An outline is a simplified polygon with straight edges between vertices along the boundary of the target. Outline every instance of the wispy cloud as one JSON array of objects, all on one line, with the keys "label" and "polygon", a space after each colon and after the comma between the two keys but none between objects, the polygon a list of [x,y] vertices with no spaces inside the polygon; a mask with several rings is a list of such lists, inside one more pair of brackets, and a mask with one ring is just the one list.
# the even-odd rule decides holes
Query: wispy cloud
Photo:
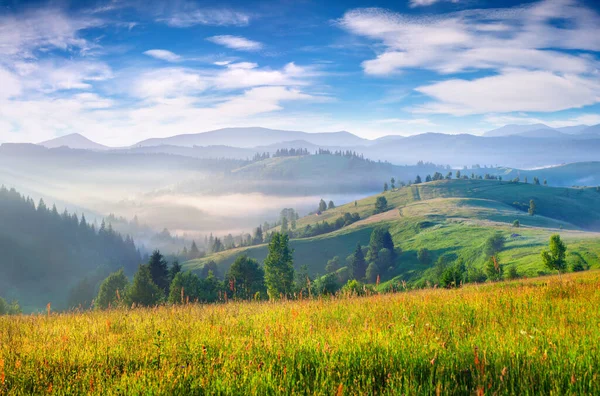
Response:
[{"label": "wispy cloud", "polygon": [[259,42],[248,39],[240,36],[224,35],[220,35],[207,38],[207,40],[219,45],[232,49],[244,51],[255,51],[259,50],[263,48],[263,44]]},{"label": "wispy cloud", "polygon": [[410,0],[410,6],[414,8],[415,7],[417,7],[430,6],[439,2],[443,2],[445,1],[454,3],[458,3],[460,1],[458,0]]},{"label": "wispy cloud", "polygon": [[161,49],[151,49],[153,50],[148,50],[144,52],[144,54],[152,57],[158,59],[163,60],[169,62],[177,62],[181,60],[180,56],[170,51]]},{"label": "wispy cloud", "polygon": [[[478,71],[485,71],[496,75],[471,79],[452,79],[418,87],[417,91],[434,98],[435,102],[418,107],[417,111],[458,115],[490,112],[537,111],[547,112],[580,107],[600,102],[597,75],[600,65],[596,58],[584,51],[600,51],[600,41],[596,38],[600,27],[600,15],[573,0],[545,0],[528,6],[505,9],[470,10],[429,17],[419,17],[396,13],[380,9],[358,9],[347,12],[339,22],[340,26],[355,35],[379,42],[385,49],[373,59],[366,60],[361,64],[366,75],[387,76],[411,69],[428,69],[443,76]],[[429,4],[432,0],[422,0],[419,5]],[[563,21],[558,26],[556,20]]]},{"label": "wispy cloud", "polygon": [[191,3],[173,12],[169,17],[159,17],[158,20],[164,22],[168,25],[173,27],[184,28],[196,25],[229,26],[245,26],[249,24],[251,17],[245,13],[228,9],[201,9]]}]

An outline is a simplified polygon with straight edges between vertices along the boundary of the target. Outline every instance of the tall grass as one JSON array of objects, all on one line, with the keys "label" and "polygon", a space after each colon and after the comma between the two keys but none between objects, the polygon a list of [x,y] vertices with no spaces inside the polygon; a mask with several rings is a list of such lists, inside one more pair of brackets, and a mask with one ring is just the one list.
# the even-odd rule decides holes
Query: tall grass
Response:
[{"label": "tall grass", "polygon": [[336,394],[600,394],[600,272],[478,286],[469,286],[456,290],[427,290],[373,296],[299,301],[235,303],[202,306],[193,304],[142,309],[9,317],[0,317],[0,393],[17,394],[47,393],[70,394]]}]

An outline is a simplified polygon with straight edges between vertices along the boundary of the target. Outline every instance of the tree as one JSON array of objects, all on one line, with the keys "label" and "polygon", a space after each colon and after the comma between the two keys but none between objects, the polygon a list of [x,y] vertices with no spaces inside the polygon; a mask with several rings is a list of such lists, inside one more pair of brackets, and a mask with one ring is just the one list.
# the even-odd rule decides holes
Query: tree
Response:
[{"label": "tree", "polygon": [[314,293],[318,295],[334,295],[338,291],[339,287],[338,280],[335,274],[329,273],[315,280],[313,286]]},{"label": "tree", "polygon": [[366,272],[367,264],[360,244],[357,244],[357,246],[351,260],[352,271],[354,279],[359,280],[365,278]]},{"label": "tree", "polygon": [[327,210],[327,205],[326,203],[322,198],[319,203],[318,211],[323,212]]},{"label": "tree", "polygon": [[519,275],[515,265],[514,264],[508,267],[507,278],[510,279],[515,279],[519,278]]},{"label": "tree", "polygon": [[421,177],[418,175],[417,175],[415,180],[414,183],[414,184],[418,184],[422,183]]},{"label": "tree", "polygon": [[233,286],[232,294],[235,297],[246,300],[252,299],[256,293],[263,294],[266,292],[264,284],[265,276],[264,271],[256,260],[244,255],[242,255],[237,257],[227,273],[227,280],[229,281],[230,287]]},{"label": "tree", "polygon": [[445,269],[442,275],[440,282],[441,285],[448,288],[460,287],[464,280],[466,272],[466,268],[464,263],[462,259],[459,259],[453,264]]},{"label": "tree", "polygon": [[384,186],[383,191],[386,192],[388,191],[388,185],[386,181],[384,184]]},{"label": "tree", "polygon": [[371,262],[368,266],[366,270],[366,274],[365,277],[367,282],[370,283],[374,283],[376,282],[377,278],[380,274],[380,270],[378,266],[375,262]]},{"label": "tree", "polygon": [[459,170],[457,170],[456,175],[456,179],[460,179],[461,177],[461,171]]},{"label": "tree", "polygon": [[282,217],[281,222],[281,232],[286,233],[288,232],[288,222],[287,217]]},{"label": "tree", "polygon": [[333,201],[331,199],[328,204],[328,209],[334,209],[335,207],[335,205]]},{"label": "tree", "polygon": [[174,279],[177,274],[181,272],[182,268],[177,259],[175,259],[169,269],[169,279],[171,283],[173,279]]},{"label": "tree", "polygon": [[549,251],[544,250],[541,254],[543,263],[549,269],[558,271],[560,275],[560,273],[565,271],[566,267],[566,246],[558,234],[555,234],[550,237],[549,247]]},{"label": "tree", "polygon": [[167,301],[172,304],[186,303],[188,301],[196,301],[199,296],[200,280],[196,274],[187,271],[177,273],[170,285],[170,293]]},{"label": "tree", "polygon": [[432,180],[431,174],[430,176],[429,173],[426,177],[425,181],[427,182],[431,182]]},{"label": "tree", "polygon": [[518,228],[520,227],[520,221],[518,220],[514,220],[513,224],[512,225],[513,227]]},{"label": "tree", "polygon": [[504,248],[505,240],[504,236],[498,233],[496,233],[487,238],[484,244],[484,252],[485,256],[489,258],[489,257],[497,255],[497,253],[501,252]]},{"label": "tree", "polygon": [[94,303],[95,308],[100,309],[104,309],[117,306],[121,303],[126,295],[126,290],[129,282],[122,269],[121,269],[111,274],[101,283],[98,295]]},{"label": "tree", "polygon": [[153,283],[161,289],[165,294],[168,293],[168,290],[170,283],[168,264],[164,257],[159,250],[155,250],[152,254],[149,260],[148,265],[148,269],[150,273],[151,277]]},{"label": "tree", "polygon": [[394,177],[392,177],[390,181],[390,185],[392,190],[395,189],[395,181],[396,181]]},{"label": "tree", "polygon": [[269,245],[268,254],[264,263],[265,281],[269,298],[276,299],[282,296],[286,297],[292,292],[293,288],[294,277],[293,258],[292,259],[293,250],[289,246],[289,235],[282,233],[273,233]]},{"label": "tree", "polygon": [[[388,249],[391,255],[390,260],[393,261],[394,257],[393,258],[394,246],[393,241],[391,235],[388,230],[382,227],[376,227],[372,232],[370,238],[369,246],[369,250],[367,255],[367,259],[369,262],[378,260],[380,250],[384,249]],[[382,266],[381,270],[387,269],[387,265],[384,269]]]},{"label": "tree", "polygon": [[420,248],[417,253],[417,257],[418,261],[422,264],[427,265],[431,262],[431,258],[429,250],[426,248]]},{"label": "tree", "polygon": [[196,258],[200,256],[200,252],[194,240],[192,243],[191,247],[189,251],[190,258],[192,259]]},{"label": "tree", "polygon": [[19,314],[21,313],[21,309],[18,303],[19,302],[14,301],[10,303],[7,303],[5,299],[1,297],[0,298],[0,315],[14,315]]},{"label": "tree", "polygon": [[503,271],[503,267],[500,263],[496,256],[491,256],[488,260],[486,264],[485,270],[487,278],[492,281],[498,281],[502,279]]},{"label": "tree", "polygon": [[328,260],[328,261],[325,267],[325,272],[330,273],[337,271],[340,267],[340,260],[339,256],[334,256],[332,259]]},{"label": "tree", "polygon": [[387,199],[383,196],[378,196],[375,203],[375,208],[374,213],[376,214],[384,212],[387,210]]},{"label": "tree", "polygon": [[134,276],[132,284],[129,286],[126,298],[127,304],[134,304],[144,306],[153,306],[159,304],[164,298],[164,289],[155,284],[152,277],[149,265],[140,265],[137,272]]},{"label": "tree", "polygon": [[252,241],[252,242],[254,245],[261,244],[263,241],[263,234],[262,229],[260,226],[255,229],[254,234]]},{"label": "tree", "polygon": [[531,199],[530,202],[528,212],[530,216],[534,216],[534,215],[536,212],[536,205],[533,199]]}]

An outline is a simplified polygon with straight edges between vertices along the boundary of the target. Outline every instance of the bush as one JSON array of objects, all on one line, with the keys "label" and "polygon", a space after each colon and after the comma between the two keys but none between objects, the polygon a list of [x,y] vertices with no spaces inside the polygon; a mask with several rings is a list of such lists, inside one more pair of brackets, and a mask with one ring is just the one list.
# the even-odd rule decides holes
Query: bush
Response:
[{"label": "bush", "polygon": [[1,297],[0,298],[0,315],[9,315],[20,314],[21,312],[20,306],[19,306],[18,302],[14,301],[10,303],[7,303],[5,299]]}]

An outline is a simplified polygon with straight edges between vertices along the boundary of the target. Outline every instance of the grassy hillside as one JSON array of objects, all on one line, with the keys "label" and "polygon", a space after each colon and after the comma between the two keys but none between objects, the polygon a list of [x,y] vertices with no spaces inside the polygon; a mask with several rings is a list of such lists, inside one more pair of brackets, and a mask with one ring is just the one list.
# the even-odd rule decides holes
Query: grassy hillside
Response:
[{"label": "grassy hillside", "polygon": [[[500,231],[507,239],[506,247],[499,257],[503,264],[516,265],[521,275],[535,276],[546,271],[541,261],[540,253],[547,245],[550,234],[559,233],[569,247],[569,261],[583,259],[591,268],[600,267],[600,234],[583,230],[600,217],[600,194],[590,191],[481,180],[454,180],[427,183],[384,193],[391,209],[385,213],[371,215],[376,197],[371,197],[326,211],[321,215],[306,216],[298,221],[298,228],[325,220],[332,221],[345,212],[358,212],[363,220],[334,232],[310,238],[292,240],[296,268],[306,264],[311,274],[324,274],[326,261],[338,255],[343,261],[354,249],[357,243],[367,246],[373,228],[380,226],[388,227],[397,249],[401,250],[398,270],[394,275],[396,279],[417,280],[440,256],[445,255],[452,259],[460,257],[474,267],[483,267],[485,260],[483,246],[488,236]],[[214,260],[224,274],[238,255],[245,254],[262,261],[267,253],[266,244],[226,251],[200,259],[186,262],[183,267],[198,271],[207,261]],[[541,214],[532,216],[510,205],[515,199],[525,203],[534,198]],[[416,259],[419,248],[427,248],[431,253],[432,259],[429,265],[422,264]],[[513,220],[519,220],[521,228],[512,227]]]},{"label": "grassy hillside", "polygon": [[[511,180],[518,177],[523,181],[526,176],[531,184],[534,177],[539,177],[541,184],[545,179],[552,186],[560,186],[564,187],[579,186],[600,186],[600,161],[592,161],[590,162],[583,162],[573,163],[545,168],[532,170],[524,170],[509,168],[485,169],[474,170],[477,175],[488,173],[496,175],[500,175],[506,180]],[[468,171],[470,175],[471,170]]]},{"label": "grassy hillside", "polygon": [[339,395],[358,394],[599,394],[600,345],[600,314],[599,271],[585,273],[523,281],[470,286],[456,290],[434,289],[357,298],[346,296],[313,300],[171,306],[131,310],[125,309],[30,316],[0,317],[0,394],[231,394],[335,394]]}]

